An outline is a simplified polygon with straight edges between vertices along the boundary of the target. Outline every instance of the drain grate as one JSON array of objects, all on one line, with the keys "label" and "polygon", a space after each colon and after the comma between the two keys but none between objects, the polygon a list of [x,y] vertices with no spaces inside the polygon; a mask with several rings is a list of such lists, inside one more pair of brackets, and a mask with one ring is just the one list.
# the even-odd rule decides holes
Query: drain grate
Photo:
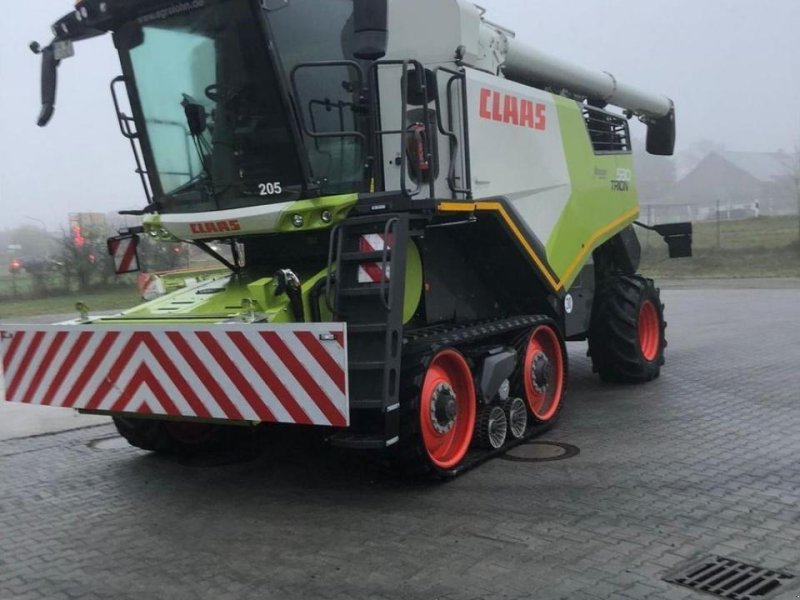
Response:
[{"label": "drain grate", "polygon": [[677,572],[664,579],[667,583],[672,583],[732,600],[764,600],[770,598],[783,589],[795,576],[751,565],[733,559],[716,556],[709,556],[692,562],[684,566]]}]

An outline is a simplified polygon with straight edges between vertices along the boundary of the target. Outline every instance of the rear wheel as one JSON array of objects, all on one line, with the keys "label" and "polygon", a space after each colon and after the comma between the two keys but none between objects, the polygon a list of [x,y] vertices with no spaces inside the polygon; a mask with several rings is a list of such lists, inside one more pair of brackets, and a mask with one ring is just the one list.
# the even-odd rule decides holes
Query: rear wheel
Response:
[{"label": "rear wheel", "polygon": [[197,454],[214,450],[234,448],[241,444],[245,436],[243,428],[199,423],[118,417],[114,417],[113,421],[119,433],[132,445],[141,449],[164,454],[179,455]]},{"label": "rear wheel", "polygon": [[666,327],[660,295],[652,280],[637,275],[611,277],[598,290],[589,337],[589,353],[596,371],[605,382],[646,382],[657,378],[664,363],[664,351],[666,347],[665,331]]}]

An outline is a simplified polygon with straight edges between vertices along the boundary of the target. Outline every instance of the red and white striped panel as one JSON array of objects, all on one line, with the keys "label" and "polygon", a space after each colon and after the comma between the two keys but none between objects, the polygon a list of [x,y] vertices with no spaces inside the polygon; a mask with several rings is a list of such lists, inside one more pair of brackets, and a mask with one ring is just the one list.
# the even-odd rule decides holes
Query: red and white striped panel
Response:
[{"label": "red and white striped panel", "polygon": [[109,240],[109,249],[114,261],[115,267],[115,272],[120,275],[139,271],[139,264],[137,250],[138,239],[133,237],[123,237]]},{"label": "red and white striped panel", "polygon": [[[387,283],[390,279],[391,265],[386,265],[385,277],[381,263],[371,262],[360,264],[358,274],[358,282],[361,284],[380,283],[384,278]],[[386,242],[386,236],[379,234],[368,234],[361,236],[359,247],[360,252],[383,252]],[[391,249],[392,240],[390,235],[388,243],[388,249]]]},{"label": "red and white striped panel", "polygon": [[337,323],[292,325],[140,326],[89,328],[73,326],[47,326],[13,327],[0,332],[0,351],[4,374],[0,398],[11,402],[125,413],[343,427],[349,425],[346,325]]}]

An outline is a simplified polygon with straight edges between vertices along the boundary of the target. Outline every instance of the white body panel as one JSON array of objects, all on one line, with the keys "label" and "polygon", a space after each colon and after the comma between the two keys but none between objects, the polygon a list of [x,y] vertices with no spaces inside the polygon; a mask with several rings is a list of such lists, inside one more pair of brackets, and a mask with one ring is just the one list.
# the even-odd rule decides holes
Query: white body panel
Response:
[{"label": "white body panel", "polygon": [[268,204],[254,207],[202,213],[166,214],[161,215],[161,225],[171,234],[177,238],[198,240],[207,239],[216,239],[234,234],[249,234],[270,233],[275,231],[284,212],[294,204],[290,203]]},{"label": "white body panel", "polygon": [[567,90],[574,95],[601,99],[611,104],[647,117],[657,118],[666,116],[673,108],[673,102],[663,95],[648,93],[618,80],[610,73],[588,69],[555,57],[516,40],[514,32],[484,19],[484,10],[465,0],[389,0],[389,45],[387,58],[397,59],[414,58],[430,66],[453,61],[459,53],[462,64],[529,85],[543,85],[558,90]]},{"label": "white body panel", "polygon": [[430,65],[451,63],[455,60],[457,48],[463,45],[467,49],[468,55],[476,59],[480,53],[479,42],[481,23],[481,11],[473,4],[459,0],[388,0],[389,43],[386,59],[415,59]]},{"label": "white body panel", "polygon": [[[400,130],[402,123],[402,98],[401,91],[402,67],[386,66],[379,69],[379,92],[381,100],[381,128],[385,131],[393,131]],[[382,139],[384,158],[384,175],[387,190],[401,190],[401,167],[397,160],[402,157],[403,149],[401,135],[384,135]],[[448,181],[451,163],[450,140],[433,125],[431,131],[435,131],[439,171],[435,184],[435,197],[442,198],[461,197],[451,191]],[[453,89],[453,126],[460,146],[455,156],[455,187],[460,189],[466,187],[463,175],[465,171],[463,145],[464,136],[462,111],[463,101],[460,84],[454,84]],[[437,71],[437,67],[425,63],[427,68],[436,73],[441,101],[441,120],[446,128],[449,124],[447,93],[447,84],[452,75],[447,72]],[[405,189],[412,193],[418,190],[414,198],[423,199],[430,197],[430,190],[428,184],[419,185],[406,173]],[[422,107],[408,105],[408,115],[423,115]],[[434,90],[429,90],[430,102],[428,109],[432,111],[436,108]],[[437,66],[457,72],[457,65],[453,62]],[[414,119],[409,118],[409,123],[413,124]],[[409,73],[413,73],[412,66]]]},{"label": "white body panel", "polygon": [[[467,73],[473,190],[476,199],[504,196],[510,200],[515,210],[542,242],[546,244],[572,193],[570,178],[562,141],[559,119],[553,95],[468,68]],[[522,102],[534,104],[533,128],[528,119],[522,123]],[[517,106],[516,120],[512,110],[506,111],[507,97],[510,107]]]}]

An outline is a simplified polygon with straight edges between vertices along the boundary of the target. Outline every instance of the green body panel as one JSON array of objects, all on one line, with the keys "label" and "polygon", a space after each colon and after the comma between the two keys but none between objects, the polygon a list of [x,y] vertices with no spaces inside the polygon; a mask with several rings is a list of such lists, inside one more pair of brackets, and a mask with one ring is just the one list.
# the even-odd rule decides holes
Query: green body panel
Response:
[{"label": "green body panel", "polygon": [[[216,323],[233,320],[252,321],[275,323],[291,323],[295,321],[287,295],[276,296],[277,283],[273,278],[246,271],[237,276],[227,274],[211,276],[198,283],[178,289],[166,295],[114,316],[100,319],[101,323]],[[408,249],[404,309],[404,322],[410,321],[416,313],[422,298],[423,276],[421,256],[417,246],[411,243]],[[311,276],[300,274],[302,281],[302,295],[306,318],[311,319],[311,292],[318,282],[327,276],[328,271],[324,270]],[[333,318],[323,299],[320,305],[322,321],[328,321]]]},{"label": "green body panel", "polygon": [[[308,200],[303,200],[295,202],[287,209],[282,212],[275,231],[285,233],[324,229],[340,223],[345,219],[352,208],[358,201],[358,194],[346,194],[348,195],[333,196]],[[293,222],[295,215],[302,215],[304,223],[299,229]],[[330,212],[332,219],[326,222],[321,216],[326,212]]]},{"label": "green body panel", "polygon": [[[288,299],[285,295],[275,297],[276,286],[273,279],[243,274],[237,276],[228,274],[191,286],[183,288],[112,317],[102,319],[102,323],[217,323],[232,320],[250,320],[251,309],[245,301],[250,301],[254,312],[262,319],[277,323],[285,323],[293,321]],[[304,298],[306,299],[316,279],[312,279],[303,286]]]},{"label": "green body panel", "polygon": [[[557,106],[565,155],[572,186],[571,197],[547,243],[547,254],[550,265],[563,284],[565,289],[569,289],[588,259],[592,251],[630,224],[638,217],[638,202],[632,153],[595,154],[579,104],[574,101],[558,96],[554,96]],[[628,173],[629,181],[620,181],[617,174]]]},{"label": "green body panel", "polygon": [[404,306],[403,318],[404,323],[408,323],[414,316],[418,309],[422,299],[424,280],[423,266],[420,252],[415,242],[411,241],[408,246],[406,266],[406,276]]}]

